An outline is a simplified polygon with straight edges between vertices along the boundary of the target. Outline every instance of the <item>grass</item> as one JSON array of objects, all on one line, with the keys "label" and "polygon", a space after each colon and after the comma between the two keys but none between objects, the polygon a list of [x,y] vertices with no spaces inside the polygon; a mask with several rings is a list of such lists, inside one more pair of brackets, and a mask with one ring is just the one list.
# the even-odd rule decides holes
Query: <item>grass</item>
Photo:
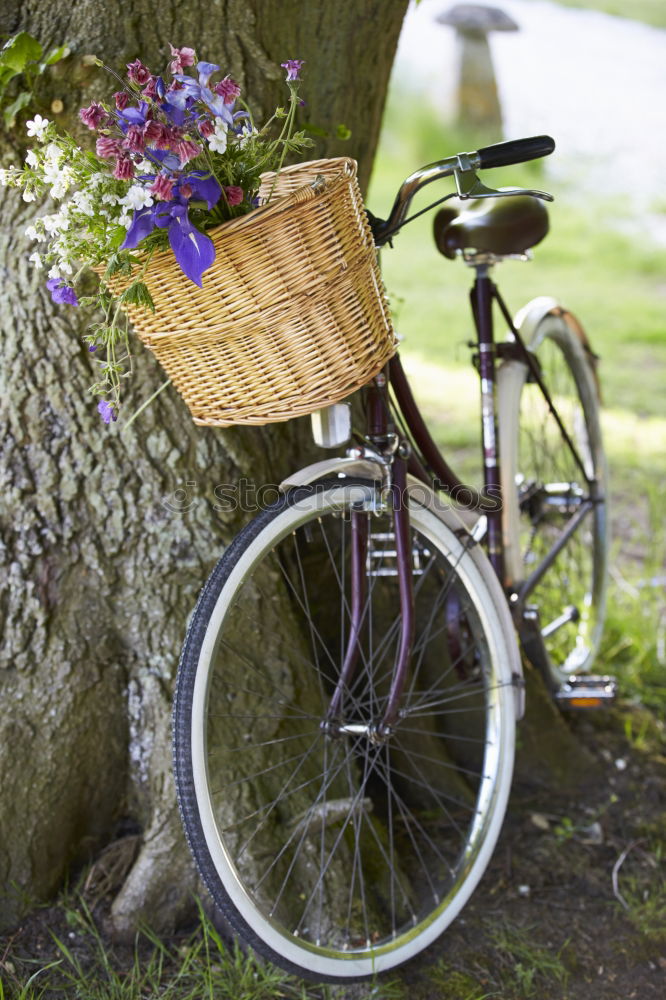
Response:
[{"label": "grass", "polygon": [[527,1000],[544,995],[558,995],[564,999],[570,972],[569,942],[565,943],[558,951],[537,942],[534,928],[522,927],[507,921],[496,923],[487,921],[483,929],[483,948],[475,951],[474,956],[462,956],[470,965],[463,970],[444,960],[439,961],[428,971],[428,981],[436,991],[429,994],[440,1000]]},{"label": "grass", "polygon": [[576,8],[593,9],[617,16],[644,22],[649,25],[660,28],[666,28],[666,6],[662,0],[558,0],[562,5]]},{"label": "grass", "polygon": [[236,945],[229,948],[200,906],[199,925],[189,936],[166,940],[147,929],[137,936],[133,949],[115,949],[100,931],[91,911],[83,899],[64,901],[48,923],[58,925],[58,932],[50,930],[51,944],[39,958],[11,953],[10,944],[0,948],[0,1000],[142,1000],[156,996],[166,1000],[345,1000],[357,996],[367,1000],[401,1000],[403,992],[395,983],[369,984],[359,994],[354,987],[314,986],[287,974]]}]

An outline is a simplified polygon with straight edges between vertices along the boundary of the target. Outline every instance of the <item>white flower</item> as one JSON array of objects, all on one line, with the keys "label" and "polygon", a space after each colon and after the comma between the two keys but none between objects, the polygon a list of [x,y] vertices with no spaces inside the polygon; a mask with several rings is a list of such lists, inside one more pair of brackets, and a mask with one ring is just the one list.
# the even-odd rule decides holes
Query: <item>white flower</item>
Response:
[{"label": "white flower", "polygon": [[118,220],[119,225],[127,229],[130,225],[133,219],[133,213],[123,212],[120,216]]},{"label": "white flower", "polygon": [[227,146],[227,125],[221,122],[217,122],[215,127],[215,131],[209,136],[207,140],[211,150],[220,153],[225,153]]},{"label": "white flower", "polygon": [[101,200],[102,204],[115,205],[120,203],[120,199],[114,194],[109,194],[107,193],[102,196]]},{"label": "white flower", "polygon": [[33,150],[29,150],[26,156],[25,162],[31,167],[37,167],[39,162],[37,157]]},{"label": "white flower", "polygon": [[145,207],[149,207],[153,205],[153,199],[149,191],[145,188],[139,185],[133,185],[121,200],[121,205],[131,208],[135,210],[139,210]]},{"label": "white flower", "polygon": [[37,114],[34,119],[26,123],[27,133],[29,137],[36,137],[41,141],[43,140],[44,134],[49,124],[49,120],[45,119],[41,115]]},{"label": "white flower", "polygon": [[59,145],[55,142],[50,142],[45,148],[44,152],[45,160],[53,165],[59,163],[63,155],[63,151]]},{"label": "white flower", "polygon": [[244,122],[238,138],[238,143],[241,148],[245,146],[250,138],[258,132],[249,122]]},{"label": "white flower", "polygon": [[42,221],[45,229],[48,233],[53,234],[69,228],[69,219],[59,212],[58,214],[48,215],[43,217]]},{"label": "white flower", "polygon": [[74,180],[74,175],[72,171],[68,166],[56,171],[56,175],[51,182],[52,186],[50,192],[51,197],[57,200],[61,199],[67,191]]},{"label": "white flower", "polygon": [[32,202],[36,200],[36,196],[34,192],[30,190],[26,189],[23,192],[22,197],[25,202]]},{"label": "white flower", "polygon": [[61,272],[67,275],[73,275],[73,268],[71,264],[65,259],[61,259],[58,266]]},{"label": "white flower", "polygon": [[39,239],[39,235],[37,230],[34,226],[30,225],[25,229],[24,233],[27,238],[33,241]]},{"label": "white flower", "polygon": [[106,183],[109,179],[108,175],[101,172],[96,173],[91,175],[88,182],[88,186],[93,189],[104,183]]},{"label": "white flower", "polygon": [[48,278],[53,279],[59,279],[62,277],[60,268],[56,265],[53,265],[48,272]]},{"label": "white flower", "polygon": [[[87,192],[77,191],[72,198],[73,205],[83,214],[90,217],[94,216],[94,207],[90,196]],[[64,206],[64,208],[68,208],[70,206]]]},{"label": "white flower", "polygon": [[30,262],[38,269],[41,269],[43,266],[42,260],[40,254],[37,252],[33,252],[29,257]]}]

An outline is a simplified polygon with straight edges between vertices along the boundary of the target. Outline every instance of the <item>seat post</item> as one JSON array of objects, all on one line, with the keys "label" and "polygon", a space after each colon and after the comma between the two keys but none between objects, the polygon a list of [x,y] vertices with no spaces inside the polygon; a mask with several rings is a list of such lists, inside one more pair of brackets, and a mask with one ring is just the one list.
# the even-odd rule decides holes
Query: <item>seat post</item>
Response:
[{"label": "seat post", "polygon": [[487,503],[487,549],[490,560],[501,583],[504,584],[504,566],[502,537],[501,494],[498,439],[496,429],[494,332],[492,311],[495,288],[489,276],[489,266],[486,262],[475,264],[476,278],[470,294],[477,335],[478,365],[481,392],[482,448],[484,492]]}]

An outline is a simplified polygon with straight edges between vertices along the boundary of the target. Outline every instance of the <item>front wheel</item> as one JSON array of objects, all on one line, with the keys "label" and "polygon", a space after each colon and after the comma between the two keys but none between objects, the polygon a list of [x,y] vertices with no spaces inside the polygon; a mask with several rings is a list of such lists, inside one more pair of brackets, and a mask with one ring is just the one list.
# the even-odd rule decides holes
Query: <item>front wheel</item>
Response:
[{"label": "front wheel", "polygon": [[598,648],[604,620],[608,541],[607,524],[607,476],[599,419],[599,395],[592,355],[583,331],[572,315],[555,306],[546,312],[537,300],[518,317],[516,327],[522,327],[539,376],[548,392],[546,396],[527,363],[516,356],[503,362],[498,371],[498,415],[503,511],[505,565],[509,583],[538,617],[539,642],[526,641],[526,650],[555,692],[573,675],[589,671]]},{"label": "front wheel", "polygon": [[[514,633],[504,598],[484,556],[449,518],[417,500],[410,501],[411,536],[416,638],[398,719],[388,735],[377,731],[385,709],[400,633],[400,610],[392,516],[376,483],[338,479],[289,492],[242,531],[216,567],[194,612],[179,670],[174,716],[176,781],[183,819],[191,849],[216,904],[247,943],[288,970],[323,981],[353,981],[390,969],[419,953],[452,922],[479,881],[498,837],[510,787],[514,754],[515,684],[520,669]],[[351,528],[365,521],[368,539],[357,663],[333,720],[326,716],[348,646],[350,614]]]}]

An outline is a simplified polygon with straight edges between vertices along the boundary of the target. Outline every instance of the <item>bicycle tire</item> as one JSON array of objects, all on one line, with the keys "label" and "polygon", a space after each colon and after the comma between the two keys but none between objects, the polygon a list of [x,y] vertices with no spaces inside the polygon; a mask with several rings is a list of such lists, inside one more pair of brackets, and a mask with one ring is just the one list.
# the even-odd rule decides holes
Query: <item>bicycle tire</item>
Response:
[{"label": "bicycle tire", "polygon": [[[573,675],[589,672],[597,652],[604,624],[608,548],[607,475],[600,425],[598,383],[586,337],[574,316],[557,307],[542,314],[535,324],[530,324],[530,305],[521,313],[530,333],[527,346],[537,360],[539,370],[564,427],[578,456],[577,460],[526,363],[517,359],[505,360],[498,369],[497,389],[505,564],[509,585],[517,591],[556,542],[564,540],[564,546],[527,599],[538,612],[542,643],[525,643],[525,652],[544,675],[551,690],[556,693]],[[581,513],[580,527],[566,539],[565,530],[578,509]]]},{"label": "bicycle tire", "polygon": [[419,953],[453,921],[480,879],[500,831],[511,783],[515,728],[515,682],[520,670],[515,634],[504,596],[480,548],[468,549],[469,535],[450,526],[452,514],[436,513],[416,500],[410,501],[415,582],[417,637],[400,717],[388,741],[375,746],[368,734],[328,736],[319,728],[346,642],[348,535],[351,506],[368,520],[381,552],[370,557],[358,672],[345,691],[345,717],[360,726],[381,717],[399,629],[396,579],[392,574],[390,518],[377,483],[343,478],[288,492],[244,529],[219,561],[200,597],[189,628],[179,668],[174,711],[174,763],[180,809],[190,848],[214,901],[246,944],[288,971],[324,982],[352,982],[383,972]]}]

